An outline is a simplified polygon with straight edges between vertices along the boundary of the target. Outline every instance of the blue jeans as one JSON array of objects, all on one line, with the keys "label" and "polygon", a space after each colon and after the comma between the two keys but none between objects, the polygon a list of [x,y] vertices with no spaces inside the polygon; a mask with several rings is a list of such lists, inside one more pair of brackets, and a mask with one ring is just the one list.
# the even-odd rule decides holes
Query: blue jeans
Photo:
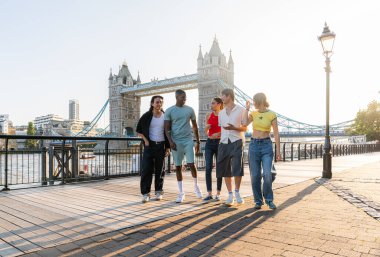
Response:
[{"label": "blue jeans", "polygon": [[[205,147],[205,152],[206,172],[206,184],[207,190],[208,192],[212,192],[212,178],[211,173],[212,175],[213,162],[213,158],[214,154],[216,160],[218,153],[218,148],[220,139],[207,139],[207,141]],[[217,190],[220,191],[222,186],[222,178],[220,177],[221,178],[217,178]]]},{"label": "blue jeans", "polygon": [[[263,204],[263,194],[266,202],[273,201],[272,179],[271,170],[273,158],[273,147],[270,138],[263,139],[252,139],[249,148],[249,165],[251,178],[252,192],[253,190],[254,200],[256,204]],[[263,171],[263,191],[262,193],[261,174],[261,168]]]}]

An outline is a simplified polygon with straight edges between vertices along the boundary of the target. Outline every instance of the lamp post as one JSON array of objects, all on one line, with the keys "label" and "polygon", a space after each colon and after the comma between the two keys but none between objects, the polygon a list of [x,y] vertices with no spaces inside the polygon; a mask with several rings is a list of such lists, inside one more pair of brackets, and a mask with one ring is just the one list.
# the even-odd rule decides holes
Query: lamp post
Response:
[{"label": "lamp post", "polygon": [[326,118],[325,139],[323,159],[323,169],[322,178],[332,178],[331,163],[331,148],[329,128],[330,124],[329,120],[330,96],[330,74],[331,70],[330,65],[330,57],[332,57],[335,38],[335,33],[331,32],[329,28],[325,22],[325,25],[321,36],[318,37],[318,39],[321,43],[323,51],[323,55],[325,56],[325,61],[326,65],[325,69],[326,75]]}]

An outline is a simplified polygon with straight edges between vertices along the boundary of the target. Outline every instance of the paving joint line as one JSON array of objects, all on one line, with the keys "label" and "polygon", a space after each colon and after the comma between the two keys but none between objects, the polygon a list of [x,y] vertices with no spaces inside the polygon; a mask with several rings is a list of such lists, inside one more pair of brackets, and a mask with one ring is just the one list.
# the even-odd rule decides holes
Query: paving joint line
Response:
[{"label": "paving joint line", "polygon": [[333,181],[326,179],[315,179],[315,182],[323,186],[341,198],[360,209],[367,213],[369,216],[380,222],[380,204],[377,203],[359,194],[353,192],[349,189],[345,187],[334,184]]}]

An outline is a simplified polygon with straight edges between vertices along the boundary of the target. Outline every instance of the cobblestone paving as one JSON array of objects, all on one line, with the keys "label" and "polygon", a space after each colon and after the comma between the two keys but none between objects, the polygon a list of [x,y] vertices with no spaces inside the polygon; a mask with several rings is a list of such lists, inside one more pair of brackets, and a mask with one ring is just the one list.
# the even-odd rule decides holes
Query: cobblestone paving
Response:
[{"label": "cobblestone paving", "polygon": [[[246,203],[240,206],[226,207],[222,204],[216,203],[205,204],[202,209],[196,210],[138,226],[100,235],[32,253],[26,256],[224,256],[362,256],[380,256],[380,222],[368,213],[360,204],[365,204],[378,211],[376,199],[357,195],[356,188],[351,184],[357,184],[358,191],[361,187],[362,181],[369,181],[372,186],[366,188],[376,194],[379,190],[378,183],[372,183],[372,179],[376,177],[375,173],[380,171],[380,162],[351,169],[346,177],[344,172],[330,181],[322,180],[310,180],[275,190],[275,200],[279,209],[272,211],[265,207],[260,210],[254,210],[251,198],[246,198]],[[372,200],[367,202],[364,198]]]}]

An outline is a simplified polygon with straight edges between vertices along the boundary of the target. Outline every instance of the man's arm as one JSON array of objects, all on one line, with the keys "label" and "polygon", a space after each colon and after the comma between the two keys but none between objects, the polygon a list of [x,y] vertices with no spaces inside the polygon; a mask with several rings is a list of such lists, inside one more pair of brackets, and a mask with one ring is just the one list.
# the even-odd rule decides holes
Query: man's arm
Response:
[{"label": "man's arm", "polygon": [[164,122],[164,126],[165,134],[168,139],[170,146],[172,150],[176,150],[176,146],[172,138],[171,133],[171,121],[169,120],[165,120]]},{"label": "man's arm", "polygon": [[196,120],[194,119],[195,120],[191,120],[193,131],[194,135],[196,139],[195,151],[196,155],[199,151],[200,147],[200,140],[198,128]]}]

